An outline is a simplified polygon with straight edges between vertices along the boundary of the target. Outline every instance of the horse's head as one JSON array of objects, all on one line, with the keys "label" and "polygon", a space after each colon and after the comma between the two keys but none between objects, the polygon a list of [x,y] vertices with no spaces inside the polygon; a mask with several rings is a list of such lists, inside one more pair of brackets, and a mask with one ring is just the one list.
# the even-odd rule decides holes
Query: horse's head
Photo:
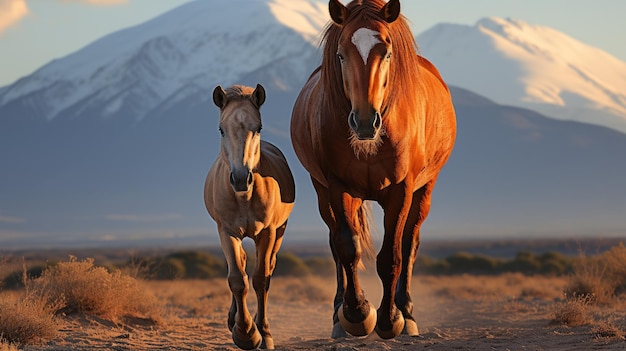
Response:
[{"label": "horse's head", "polygon": [[265,89],[258,83],[255,89],[249,87],[239,86],[230,87],[225,91],[220,85],[213,90],[213,101],[220,109],[220,115],[219,130],[222,136],[221,143],[222,157],[225,157],[230,167],[230,184],[235,192],[248,192],[251,188],[253,181],[252,172],[260,160],[260,145],[261,117],[259,109],[265,100]]},{"label": "horse's head", "polygon": [[373,13],[366,11],[359,11],[358,6],[365,6],[374,7],[376,2],[345,7],[339,0],[330,0],[329,5],[330,15],[335,25],[342,29],[337,44],[336,60],[340,62],[344,93],[352,106],[347,121],[353,136],[353,143],[374,141],[380,138],[382,124],[381,107],[388,94],[387,90],[389,78],[393,49],[389,31],[389,24],[395,21],[400,15],[400,5],[399,0],[391,0]]}]

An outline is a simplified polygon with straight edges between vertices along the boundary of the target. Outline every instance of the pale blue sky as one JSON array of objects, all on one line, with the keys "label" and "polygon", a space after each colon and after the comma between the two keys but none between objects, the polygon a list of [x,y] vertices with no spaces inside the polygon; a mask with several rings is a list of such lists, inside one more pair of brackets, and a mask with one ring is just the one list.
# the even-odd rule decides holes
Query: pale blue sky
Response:
[{"label": "pale blue sky", "polygon": [[[53,59],[62,57],[111,32],[140,23],[190,0],[0,0],[0,86],[5,86],[30,73]],[[532,24],[550,26],[588,44],[598,47],[626,62],[626,22],[623,17],[626,12],[626,0],[542,0],[402,0],[401,4],[405,15],[412,22],[415,35],[439,22],[448,22],[471,25],[483,17],[492,16],[516,18]],[[229,1],[225,0],[196,0],[201,1]],[[9,15],[15,13],[14,18]]]}]

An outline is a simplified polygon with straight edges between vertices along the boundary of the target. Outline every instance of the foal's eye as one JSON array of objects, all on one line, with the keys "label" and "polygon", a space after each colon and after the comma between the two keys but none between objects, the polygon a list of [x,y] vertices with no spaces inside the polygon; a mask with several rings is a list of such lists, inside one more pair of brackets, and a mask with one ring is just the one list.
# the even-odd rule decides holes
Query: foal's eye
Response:
[{"label": "foal's eye", "polygon": [[218,129],[222,137],[223,135],[224,137],[224,132],[222,128],[220,126]]}]

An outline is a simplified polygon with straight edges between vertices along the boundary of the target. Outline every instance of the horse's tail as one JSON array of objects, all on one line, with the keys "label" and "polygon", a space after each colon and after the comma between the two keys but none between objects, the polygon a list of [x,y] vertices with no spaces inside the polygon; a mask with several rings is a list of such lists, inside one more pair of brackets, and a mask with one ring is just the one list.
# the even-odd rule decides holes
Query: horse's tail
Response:
[{"label": "horse's tail", "polygon": [[[361,227],[359,232],[360,234],[360,241],[362,253],[362,257],[366,260],[371,261],[369,260],[375,261],[375,251],[373,242],[372,238],[372,234],[370,230],[370,223],[373,219],[371,204],[370,202],[364,202],[361,206],[357,212],[357,216]],[[364,268],[361,262],[360,267]]]}]

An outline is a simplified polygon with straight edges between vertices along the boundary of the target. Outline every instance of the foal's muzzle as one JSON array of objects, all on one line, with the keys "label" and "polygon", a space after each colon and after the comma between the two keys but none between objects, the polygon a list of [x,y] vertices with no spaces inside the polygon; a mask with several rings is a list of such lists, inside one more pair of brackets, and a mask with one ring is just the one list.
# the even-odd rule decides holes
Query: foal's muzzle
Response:
[{"label": "foal's muzzle", "polygon": [[248,170],[249,171],[234,171],[230,173],[230,183],[233,188],[235,192],[244,192],[248,191],[253,181],[253,177],[252,172]]},{"label": "foal's muzzle", "polygon": [[380,114],[378,111],[374,111],[369,118],[362,119],[356,111],[351,111],[348,118],[348,123],[350,127],[356,135],[360,140],[369,140],[374,139],[377,135],[382,125],[382,119]]}]

